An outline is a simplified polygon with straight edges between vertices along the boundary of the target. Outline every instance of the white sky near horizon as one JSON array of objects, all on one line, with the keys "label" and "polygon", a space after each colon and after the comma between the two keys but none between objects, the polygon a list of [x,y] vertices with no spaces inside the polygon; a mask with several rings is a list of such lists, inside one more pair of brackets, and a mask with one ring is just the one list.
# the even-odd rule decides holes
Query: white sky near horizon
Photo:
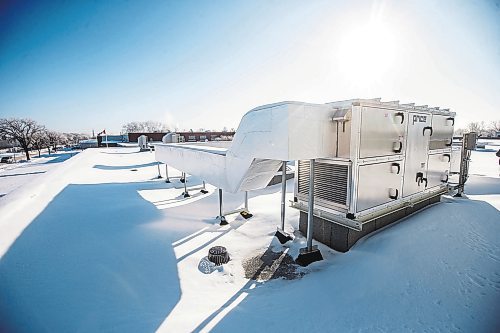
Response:
[{"label": "white sky near horizon", "polygon": [[31,117],[52,129],[63,131],[119,133],[123,124],[132,121],[152,120],[166,122],[181,129],[218,129],[236,127],[245,112],[260,105],[287,100],[321,103],[354,98],[374,98],[437,106],[457,112],[456,127],[464,127],[468,122],[500,120],[500,1],[420,1],[355,1],[191,2],[174,3],[156,2],[141,3],[112,1],[105,4],[54,4],[42,8],[14,6],[3,9],[4,24],[0,23],[0,117]]}]

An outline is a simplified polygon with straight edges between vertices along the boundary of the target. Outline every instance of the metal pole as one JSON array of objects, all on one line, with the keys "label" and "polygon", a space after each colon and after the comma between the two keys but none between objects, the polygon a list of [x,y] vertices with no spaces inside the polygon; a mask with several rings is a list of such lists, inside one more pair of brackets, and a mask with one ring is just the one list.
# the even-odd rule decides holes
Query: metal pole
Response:
[{"label": "metal pole", "polygon": [[244,208],[247,213],[248,213],[248,191],[245,191],[244,194]]},{"label": "metal pole", "polygon": [[169,177],[168,174],[168,166],[169,165],[165,164],[166,177],[166,181],[164,182],[169,183],[170,183]]},{"label": "metal pole", "polygon": [[208,192],[206,189],[206,185],[204,179],[202,182],[202,189],[199,191],[203,194],[207,194]]},{"label": "metal pole", "polygon": [[284,232],[285,222],[285,210],[286,190],[286,161],[283,161],[282,166],[282,173],[281,194],[281,230],[283,230]]},{"label": "metal pole", "polygon": [[219,216],[222,220],[223,216],[223,198],[222,189],[219,188],[218,192],[219,194]]},{"label": "metal pole", "polygon": [[222,189],[219,188],[219,212],[220,224],[221,226],[226,225],[228,225],[228,223],[223,214],[223,204]]},{"label": "metal pole", "polygon": [[314,198],[314,164],[315,159],[311,159],[310,162],[309,186],[308,209],[307,232],[307,249],[308,251],[312,251],[312,246],[313,224],[313,220]]},{"label": "metal pole", "polygon": [[461,196],[463,192],[464,183],[463,181],[463,177],[465,169],[465,167],[467,152],[466,148],[467,142],[467,136],[465,133],[462,138],[461,157],[460,169],[459,178],[459,182],[458,187],[457,196]]},{"label": "metal pole", "polygon": [[158,160],[157,164],[158,174],[158,178],[162,178],[160,170],[160,163]]},{"label": "metal pole", "polygon": [[187,184],[186,175],[183,171],[184,185],[184,197],[189,197],[189,195],[187,189]]}]

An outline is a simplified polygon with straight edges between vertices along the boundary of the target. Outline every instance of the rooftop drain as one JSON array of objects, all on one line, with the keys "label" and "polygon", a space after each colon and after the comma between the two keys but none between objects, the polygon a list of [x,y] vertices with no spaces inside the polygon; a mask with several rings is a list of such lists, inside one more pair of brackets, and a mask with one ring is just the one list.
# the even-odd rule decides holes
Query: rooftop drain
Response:
[{"label": "rooftop drain", "polygon": [[208,257],[208,260],[212,262],[217,266],[219,266],[228,262],[229,262],[230,258],[225,247],[221,246],[215,246],[209,249]]}]

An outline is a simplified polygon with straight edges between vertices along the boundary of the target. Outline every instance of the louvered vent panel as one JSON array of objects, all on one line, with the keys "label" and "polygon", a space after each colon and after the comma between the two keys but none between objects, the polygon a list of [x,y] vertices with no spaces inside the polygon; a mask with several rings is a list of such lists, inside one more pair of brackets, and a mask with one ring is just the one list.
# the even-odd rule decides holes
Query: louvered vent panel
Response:
[{"label": "louvered vent panel", "polygon": [[[315,197],[325,200],[344,205],[346,205],[348,177],[348,165],[340,165],[315,162]],[[303,160],[298,162],[298,193],[304,195],[308,195],[309,179],[309,173],[310,169],[308,160]]]}]

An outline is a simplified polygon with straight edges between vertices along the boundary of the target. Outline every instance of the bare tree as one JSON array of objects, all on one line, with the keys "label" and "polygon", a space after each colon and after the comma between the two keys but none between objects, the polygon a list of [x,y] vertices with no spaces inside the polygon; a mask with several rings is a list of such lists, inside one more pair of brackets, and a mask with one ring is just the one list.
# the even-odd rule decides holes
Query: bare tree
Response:
[{"label": "bare tree", "polygon": [[46,130],[42,128],[42,130],[34,134],[32,140],[32,147],[38,151],[38,157],[42,156],[41,155],[41,150],[45,148],[49,148],[50,141]]},{"label": "bare tree", "polygon": [[489,127],[489,129],[492,135],[495,136],[496,136],[499,131],[500,133],[500,120],[495,120],[497,121],[491,121]]},{"label": "bare tree", "polygon": [[[47,135],[49,140],[49,145],[53,147],[54,152],[57,151],[57,145],[61,143],[61,133],[54,131],[47,131]],[[49,149],[49,155],[50,153],[50,147]]]},{"label": "bare tree", "polygon": [[479,134],[477,135],[481,135],[485,128],[484,122],[472,122],[467,125],[467,131],[470,132],[475,132]]},{"label": "bare tree", "polygon": [[123,132],[128,133],[138,133],[143,132],[147,133],[164,132],[170,132],[170,126],[164,123],[150,120],[149,121],[137,122],[130,122],[122,126]]},{"label": "bare tree", "polygon": [[26,156],[27,160],[30,160],[29,151],[32,144],[33,138],[34,135],[39,132],[44,128],[33,120],[29,119],[11,118],[7,119],[3,118],[4,119],[0,119],[0,135],[12,140],[16,140],[24,151]]},{"label": "bare tree", "polygon": [[65,139],[66,144],[74,145],[78,144],[80,140],[90,139],[89,138],[89,136],[85,134],[77,133],[65,133],[61,134],[65,137]]},{"label": "bare tree", "polygon": [[456,130],[455,128],[453,135],[456,136],[461,136],[464,134],[462,133],[466,133],[468,131],[462,128],[457,128]]}]

